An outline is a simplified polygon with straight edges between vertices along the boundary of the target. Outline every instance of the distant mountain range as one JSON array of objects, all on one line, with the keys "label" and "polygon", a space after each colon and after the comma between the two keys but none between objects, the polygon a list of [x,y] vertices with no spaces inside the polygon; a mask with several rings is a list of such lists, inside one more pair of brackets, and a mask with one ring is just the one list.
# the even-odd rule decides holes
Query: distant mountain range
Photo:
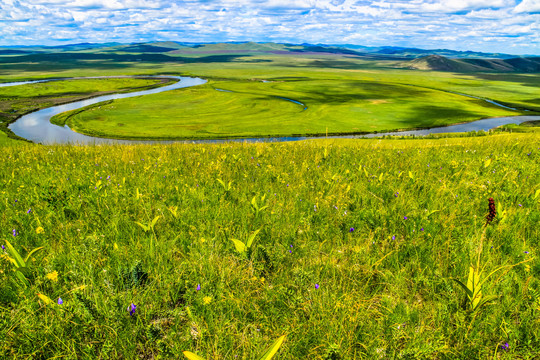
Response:
[{"label": "distant mountain range", "polygon": [[63,55],[73,59],[99,59],[104,58],[109,54],[123,55],[123,59],[165,61],[170,57],[171,61],[180,56],[215,55],[225,54],[236,55],[265,54],[292,55],[317,55],[332,54],[362,58],[369,60],[396,60],[396,67],[425,70],[464,72],[540,72],[540,57],[530,56],[518,56],[509,54],[466,51],[459,51],[444,49],[427,50],[415,48],[397,47],[370,47],[358,45],[289,44],[273,43],[239,42],[215,43],[196,43],[168,41],[164,42],[136,43],[127,44],[115,43],[96,44],[92,43],[85,43],[54,46],[20,46],[0,47],[0,61],[4,62],[8,58],[20,57],[35,61],[42,57],[50,61],[54,61]]}]

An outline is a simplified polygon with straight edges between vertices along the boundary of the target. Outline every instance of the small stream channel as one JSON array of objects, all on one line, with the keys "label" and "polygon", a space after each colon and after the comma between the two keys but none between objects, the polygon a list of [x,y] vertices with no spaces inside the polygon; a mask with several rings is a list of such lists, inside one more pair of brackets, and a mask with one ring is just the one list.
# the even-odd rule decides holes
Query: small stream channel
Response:
[{"label": "small stream channel", "polygon": [[[145,78],[166,78],[179,80],[173,84],[152,89],[128,93],[106,95],[47,108],[22,116],[8,127],[17,135],[37,143],[46,144],[123,144],[146,143],[171,143],[175,142],[196,143],[215,143],[231,141],[243,142],[244,141],[251,142],[272,141],[276,142],[289,141],[295,141],[320,138],[316,137],[291,136],[287,137],[252,138],[244,138],[209,140],[183,140],[175,141],[133,140],[122,140],[93,137],[77,133],[71,130],[67,125],[63,127],[49,123],[52,117],[63,112],[74,110],[90,105],[105,101],[159,93],[165,91],[204,84],[208,81],[200,78],[169,76],[141,76]],[[523,122],[540,120],[540,116],[513,116],[507,117],[484,119],[467,123],[427,129],[357,135],[349,135],[329,136],[329,138],[372,138],[386,136],[420,136],[439,133],[479,131],[487,131],[496,127],[508,124],[519,124]],[[89,78],[71,78],[69,79],[53,79],[22,82],[0,83],[0,87],[12,86],[60,80],[81,79]],[[303,103],[288,98],[276,96],[278,98],[296,103],[307,108]],[[508,107],[488,99],[480,99],[492,104],[509,109]],[[120,78],[129,76],[116,76],[110,78]],[[459,94],[468,97],[475,97],[469,95]],[[105,77],[89,77],[93,78],[107,78]],[[219,91],[228,91],[221,89],[215,89]]]}]

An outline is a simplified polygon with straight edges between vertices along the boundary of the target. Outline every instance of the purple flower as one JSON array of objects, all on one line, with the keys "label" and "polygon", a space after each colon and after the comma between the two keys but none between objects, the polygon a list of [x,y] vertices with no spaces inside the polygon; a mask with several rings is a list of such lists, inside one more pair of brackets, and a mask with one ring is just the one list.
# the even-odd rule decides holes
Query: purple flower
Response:
[{"label": "purple flower", "polygon": [[509,345],[508,342],[504,342],[506,343],[502,345],[500,345],[501,350],[507,351],[509,349]]},{"label": "purple flower", "polygon": [[19,233],[15,230],[17,229],[13,229],[12,231],[13,237],[16,237]]},{"label": "purple flower", "polygon": [[525,254],[529,254],[529,252],[528,251],[524,251]]},{"label": "purple flower", "polygon": [[135,304],[131,303],[132,304],[128,306],[128,310],[130,314],[130,316],[133,316],[135,313],[137,306]]},{"label": "purple flower", "polygon": [[395,240],[395,235],[393,235],[392,238],[392,240]]},{"label": "purple flower", "polygon": [[[31,211],[31,208],[29,208],[27,212],[28,215]],[[521,206],[521,205],[520,204],[520,206]]]},{"label": "purple flower", "polygon": [[315,289],[319,289],[319,284],[315,284]]},{"label": "purple flower", "polygon": [[58,305],[62,305],[63,304],[63,300],[59,297],[57,301]]},{"label": "purple flower", "polygon": [[518,204],[519,207],[522,207],[522,204]]},{"label": "purple flower", "polygon": [[293,245],[291,243],[290,247],[293,248]]},{"label": "purple flower", "polygon": [[2,250],[5,250],[5,246],[3,245],[1,245]]},{"label": "purple flower", "polygon": [[404,220],[407,220],[409,218],[406,216],[404,216]]},{"label": "purple flower", "polygon": [[196,290],[196,291],[200,291],[201,289],[200,283],[199,285],[198,283]]},{"label": "purple flower", "polygon": [[355,229],[352,227],[349,229],[349,232],[354,232]]},{"label": "purple flower", "polygon": [[292,250],[289,250],[289,253],[292,253]]},{"label": "purple flower", "polygon": [[420,231],[424,231],[424,228],[421,228]]}]

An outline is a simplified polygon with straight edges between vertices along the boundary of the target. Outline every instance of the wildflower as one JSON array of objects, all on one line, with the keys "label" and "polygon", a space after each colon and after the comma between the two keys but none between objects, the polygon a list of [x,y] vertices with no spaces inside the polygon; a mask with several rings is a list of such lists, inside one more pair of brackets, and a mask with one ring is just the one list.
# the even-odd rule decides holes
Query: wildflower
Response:
[{"label": "wildflower", "polygon": [[524,251],[525,254],[529,254],[529,252],[528,251]]},{"label": "wildflower", "polygon": [[31,211],[31,208],[29,208],[27,212],[28,215]]},{"label": "wildflower", "polygon": [[319,289],[319,284],[315,284],[315,289]]},{"label": "wildflower", "polygon": [[16,237],[19,233],[15,230],[17,229],[13,229],[12,231],[13,237]]},{"label": "wildflower", "polygon": [[212,302],[213,298],[209,296],[205,296],[203,299],[203,304],[206,305],[210,304]]},{"label": "wildflower", "polygon": [[522,204],[518,204],[519,207],[522,207]]},{"label": "wildflower", "polygon": [[131,303],[128,307],[127,309],[129,312],[131,317],[132,316],[136,313],[135,312],[137,307],[135,304]]},{"label": "wildflower", "polygon": [[409,218],[406,216],[404,216],[404,220],[407,220]]},{"label": "wildflower", "polygon": [[1,245],[2,250],[5,250],[5,246],[3,245]]},{"label": "wildflower", "polygon": [[424,231],[424,228],[421,228],[420,231]]},{"label": "wildflower", "polygon": [[57,301],[58,305],[62,305],[63,304],[63,300],[59,297]]},{"label": "wildflower", "polygon": [[394,234],[392,237],[392,240],[396,240],[394,239],[396,238]]},{"label": "wildflower", "polygon": [[352,227],[349,229],[349,232],[354,232],[355,229]]},{"label": "wildflower", "polygon": [[46,277],[48,279],[54,282],[57,282],[58,280],[58,273],[57,271],[53,271],[53,272],[47,274]]},{"label": "wildflower", "polygon": [[507,351],[509,349],[509,345],[508,342],[504,342],[506,343],[502,345],[500,345],[501,350]]},{"label": "wildflower", "polygon": [[40,234],[44,233],[44,231],[43,227],[39,226],[41,227],[36,228],[36,234]]},{"label": "wildflower", "polygon": [[489,212],[487,216],[486,217],[486,225],[487,225],[493,221],[496,215],[496,212],[494,200],[493,198],[490,198],[488,199],[489,203]]},{"label": "wildflower", "polygon": [[200,284],[197,284],[197,286],[196,291],[200,291],[201,289],[201,288]]}]

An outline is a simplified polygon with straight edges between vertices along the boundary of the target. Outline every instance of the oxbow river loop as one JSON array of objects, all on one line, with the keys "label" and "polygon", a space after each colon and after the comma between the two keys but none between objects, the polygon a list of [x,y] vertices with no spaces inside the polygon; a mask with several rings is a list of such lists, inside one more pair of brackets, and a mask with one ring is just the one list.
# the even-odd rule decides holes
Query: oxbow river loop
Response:
[{"label": "oxbow river loop", "polygon": [[[77,133],[71,130],[67,125],[63,127],[52,124],[49,120],[55,115],[105,101],[153,94],[176,89],[205,84],[207,80],[200,78],[173,76],[140,76],[146,78],[155,78],[160,79],[165,78],[178,80],[172,84],[148,90],[126,93],[106,95],[47,108],[24,115],[8,126],[17,135],[36,143],[47,144],[120,144],[188,142],[213,143],[231,141],[246,141],[250,142],[267,141],[293,141],[314,139],[318,137],[304,137],[300,136],[257,138],[242,138],[211,140],[181,140],[177,141],[133,140],[122,140],[93,137]],[[328,136],[332,138],[370,138],[386,136],[422,136],[431,134],[442,133],[479,131],[487,131],[496,127],[508,124],[519,124],[523,122],[540,120],[540,116],[526,115],[484,119],[466,123],[427,129],[357,135]],[[49,79],[43,80],[21,82],[1,83],[0,87],[21,85],[35,83],[70,79]],[[284,100],[294,102],[308,109],[303,103],[283,97],[278,97]],[[127,76],[114,76],[112,77],[100,77],[70,78],[73,79],[129,77]],[[497,106],[508,108],[507,106],[501,105],[488,99],[481,99]],[[460,94],[469,97],[470,95]]]}]

